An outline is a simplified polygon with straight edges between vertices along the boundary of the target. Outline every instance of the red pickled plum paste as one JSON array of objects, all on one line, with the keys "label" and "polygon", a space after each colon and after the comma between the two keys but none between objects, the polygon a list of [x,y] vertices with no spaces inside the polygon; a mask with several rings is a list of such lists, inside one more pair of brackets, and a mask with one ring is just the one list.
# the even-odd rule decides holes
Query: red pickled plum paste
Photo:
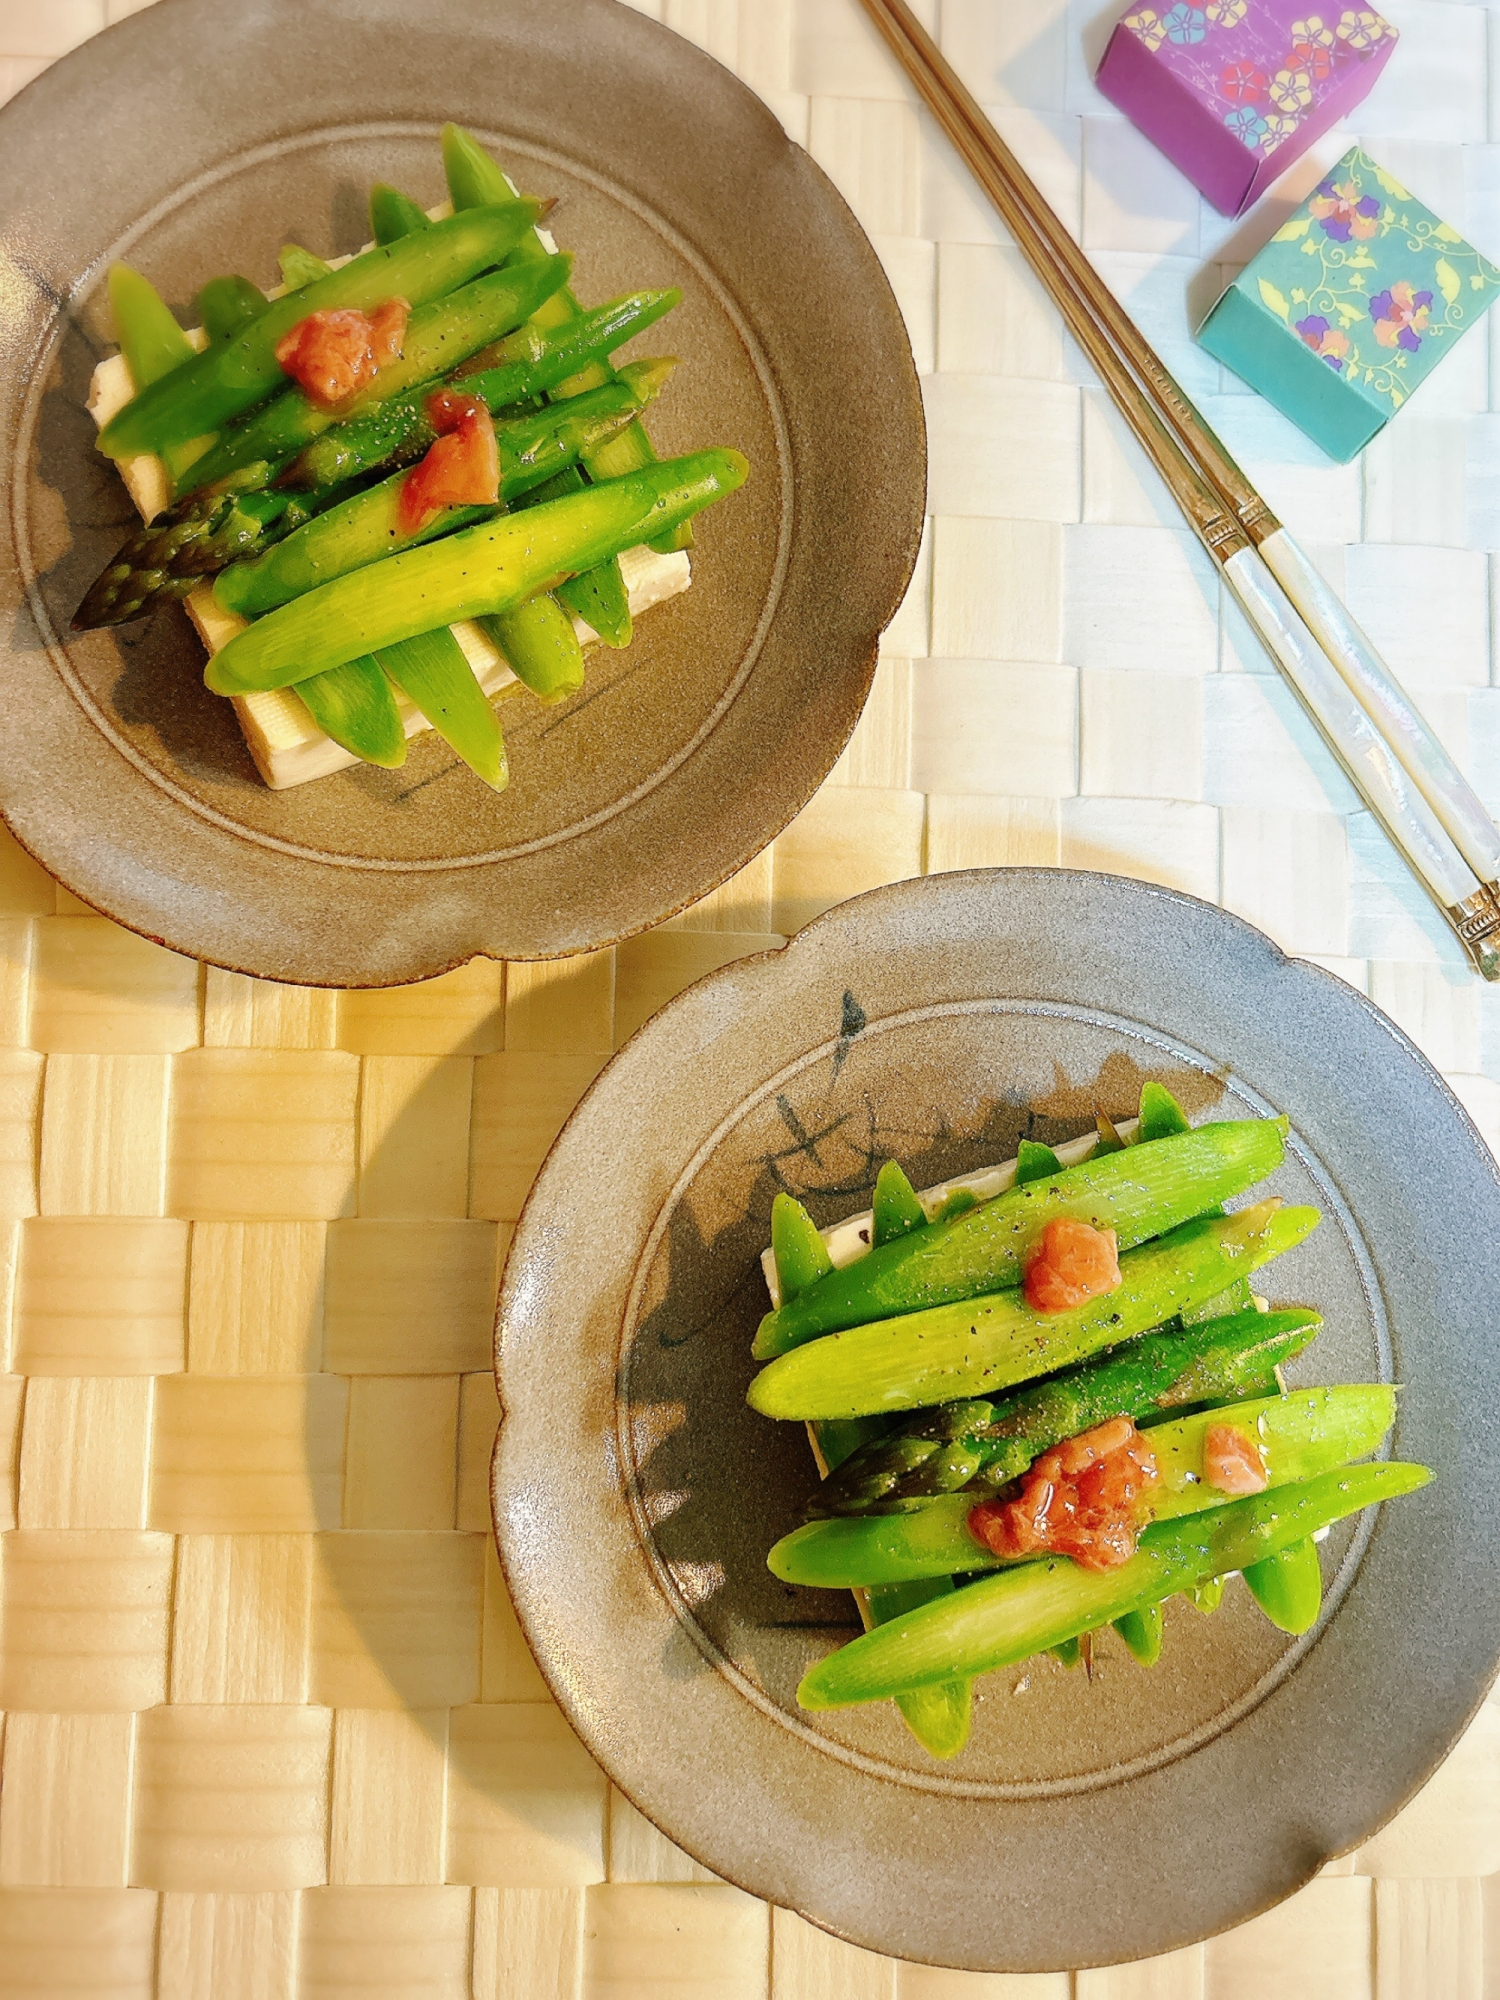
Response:
[{"label": "red pickled plum paste", "polygon": [[1121,1283],[1116,1231],[1101,1231],[1086,1222],[1059,1216],[1046,1225],[1026,1269],[1024,1290],[1027,1303],[1037,1313],[1050,1314],[1074,1308],[1115,1289]]},{"label": "red pickled plum paste", "polygon": [[1270,1483],[1259,1447],[1243,1429],[1229,1424],[1211,1425],[1204,1436],[1204,1477],[1206,1484],[1218,1491],[1238,1497],[1264,1491]]},{"label": "red pickled plum paste", "polygon": [[1111,1419],[1049,1450],[1032,1463],[1016,1496],[983,1501],[968,1514],[968,1529],[996,1555],[1010,1559],[1051,1552],[1068,1556],[1087,1569],[1105,1571],[1123,1564],[1133,1555],[1146,1511],[1146,1497],[1161,1477],[1155,1456],[1129,1416]]},{"label": "red pickled plum paste", "polygon": [[440,390],[427,399],[427,414],[438,436],[422,460],[412,468],[402,483],[397,522],[403,535],[416,534],[437,513],[451,506],[495,504],[499,491],[499,454],[493,421],[486,405],[479,399]]},{"label": "red pickled plum paste", "polygon": [[404,298],[383,300],[370,314],[351,308],[313,312],[298,322],[278,341],[275,351],[277,363],[320,407],[331,408],[343,403],[374,380],[379,371],[400,355],[411,308]]}]

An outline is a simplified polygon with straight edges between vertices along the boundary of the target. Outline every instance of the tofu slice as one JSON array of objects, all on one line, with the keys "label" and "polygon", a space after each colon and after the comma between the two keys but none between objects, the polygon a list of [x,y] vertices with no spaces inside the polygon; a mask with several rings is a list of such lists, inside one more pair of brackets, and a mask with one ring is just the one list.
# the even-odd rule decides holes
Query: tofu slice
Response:
[{"label": "tofu slice", "polygon": [[[354,765],[361,761],[322,732],[292,688],[231,698],[255,767],[269,788],[286,789]],[[622,553],[621,568],[633,619],[687,590],[691,582],[691,564],[686,551],[663,556],[643,546]],[[507,661],[475,623],[468,620],[451,627],[485,695],[492,697],[517,680]],[[143,520],[149,520],[169,503],[170,485],[163,461],[151,454],[120,461],[117,469]],[[99,429],[132,398],[134,387],[125,358],[118,354],[99,363],[93,373],[87,407]],[[183,602],[210,656],[220,650],[247,622],[219,607],[210,582],[191,593]],[[404,694],[392,689],[408,739],[427,732],[432,726]],[[584,647],[598,642],[598,634],[576,617],[574,627]],[[192,329],[187,336],[200,351],[208,343],[201,329]],[[452,212],[447,203],[429,212],[435,220]],[[538,232],[549,249],[555,247],[545,232]]]}]

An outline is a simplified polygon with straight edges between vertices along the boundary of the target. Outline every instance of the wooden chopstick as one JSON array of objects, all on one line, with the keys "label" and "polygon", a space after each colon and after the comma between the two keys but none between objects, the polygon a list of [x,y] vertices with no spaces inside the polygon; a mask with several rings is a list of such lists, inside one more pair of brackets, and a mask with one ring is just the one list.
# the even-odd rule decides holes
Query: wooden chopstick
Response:
[{"label": "wooden chopstick", "polygon": [[1198,537],[1218,565],[1281,673],[1287,678],[1356,787],[1486,977],[1500,979],[1500,831],[1365,637],[1321,579],[1102,280],[904,0],[863,0],[865,9],[1008,229]]}]

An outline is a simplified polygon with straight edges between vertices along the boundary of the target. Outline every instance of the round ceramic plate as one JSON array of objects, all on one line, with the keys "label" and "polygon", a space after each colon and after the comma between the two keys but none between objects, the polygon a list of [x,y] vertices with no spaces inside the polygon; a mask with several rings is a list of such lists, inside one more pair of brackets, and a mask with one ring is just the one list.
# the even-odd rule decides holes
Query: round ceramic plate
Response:
[{"label": "round ceramic plate", "polygon": [[[914,564],[924,500],[925,435],[911,354],[895,301],[866,238],[829,182],[751,91],[686,41],[613,0],[356,0],[332,8],[285,0],[161,0],[49,70],[0,115],[0,656],[8,697],[0,748],[0,809],[19,838],[78,895],[133,928],[217,963],[287,980],[357,986],[418,979],[479,953],[528,958],[584,951],[646,927],[708,892],[780,832],[833,765],[867,697],[879,633],[898,605]],[[642,286],[679,285],[685,303],[637,344],[683,363],[649,422],[662,455],[722,443],[749,455],[751,483],[701,520],[691,591],[644,616],[628,651],[591,650],[585,691],[557,709],[521,697],[503,706],[513,782],[495,797],[429,733],[396,773],[364,767],[274,793],[256,778],[229,706],[202,688],[203,650],[180,610],[111,632],[70,634],[72,610],[135,518],[84,408],[92,366],[112,345],[102,280],[110,260],[125,257],[153,279],[188,323],[197,286],[227,268],[269,283],[288,237],[331,255],[367,241],[366,190],[386,178],[429,205],[445,196],[436,136],[448,117],[475,128],[528,190],[560,198],[553,224],[586,303]]]},{"label": "round ceramic plate", "polygon": [[[945,875],[879,890],[829,912],[782,951],[728,966],[679,996],[614,1057],[557,1141],[522,1216],[504,1281],[496,1340],[502,1410],[493,1490],[500,1551],[524,1628],[560,1703],[616,1784],[663,1830],[716,1873],[873,1950],[959,1967],[1021,1971],[1105,1963],[1162,1952],[1235,1924],[1282,1898],[1389,1818],[1433,1769],[1484,1695],[1500,1635],[1497,1292],[1500,1185],[1489,1151],[1441,1080],[1389,1021],[1350,988],[1223,912],[1167,890],[1091,873],[1018,870]],[[1314,1631],[1294,1641],[1272,1628],[1237,1584],[1211,1619],[1174,1600],[1159,1667],[1141,1670],[1111,1633],[1097,1644],[1092,1682],[1046,1658],[980,1680],[971,1745],[949,1765],[928,1760],[890,1706],[802,1714],[793,1691],[811,1662],[858,1630],[851,1598],[777,1583],[764,1552],[798,1520],[816,1479],[803,1427],[761,1420],[745,1406],[773,1194],[790,1189],[823,1225],[868,1205],[877,1164],[894,1155],[919,1186],[1012,1156],[1023,1135],[1053,1142],[1134,1111],[1144,1077],[1165,1080],[1196,1118],[1288,1113],[1292,1139],[1273,1191],[1323,1209],[1322,1227],[1265,1274],[1272,1301],[1316,1304],[1328,1322],[1292,1380],[1394,1380],[1404,1385],[1392,1450],[1437,1472],[1423,1492],[1338,1529],[1325,1546],[1326,1609]]]}]

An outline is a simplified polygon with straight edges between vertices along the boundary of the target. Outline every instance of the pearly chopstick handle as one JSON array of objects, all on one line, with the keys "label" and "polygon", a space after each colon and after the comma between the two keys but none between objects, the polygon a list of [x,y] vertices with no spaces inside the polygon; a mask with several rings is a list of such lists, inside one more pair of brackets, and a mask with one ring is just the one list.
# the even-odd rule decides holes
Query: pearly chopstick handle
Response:
[{"label": "pearly chopstick handle", "polygon": [[1364,801],[1443,914],[1486,979],[1500,979],[1500,904],[1472,869],[1368,711],[1327,653],[1258,551],[1246,549],[1231,557],[1223,566],[1225,581]]},{"label": "pearly chopstick handle", "polygon": [[1258,543],[1262,557],[1361,705],[1368,712],[1479,881],[1493,884],[1500,875],[1500,831],[1463,775],[1381,659],[1370,640],[1284,527]]}]

